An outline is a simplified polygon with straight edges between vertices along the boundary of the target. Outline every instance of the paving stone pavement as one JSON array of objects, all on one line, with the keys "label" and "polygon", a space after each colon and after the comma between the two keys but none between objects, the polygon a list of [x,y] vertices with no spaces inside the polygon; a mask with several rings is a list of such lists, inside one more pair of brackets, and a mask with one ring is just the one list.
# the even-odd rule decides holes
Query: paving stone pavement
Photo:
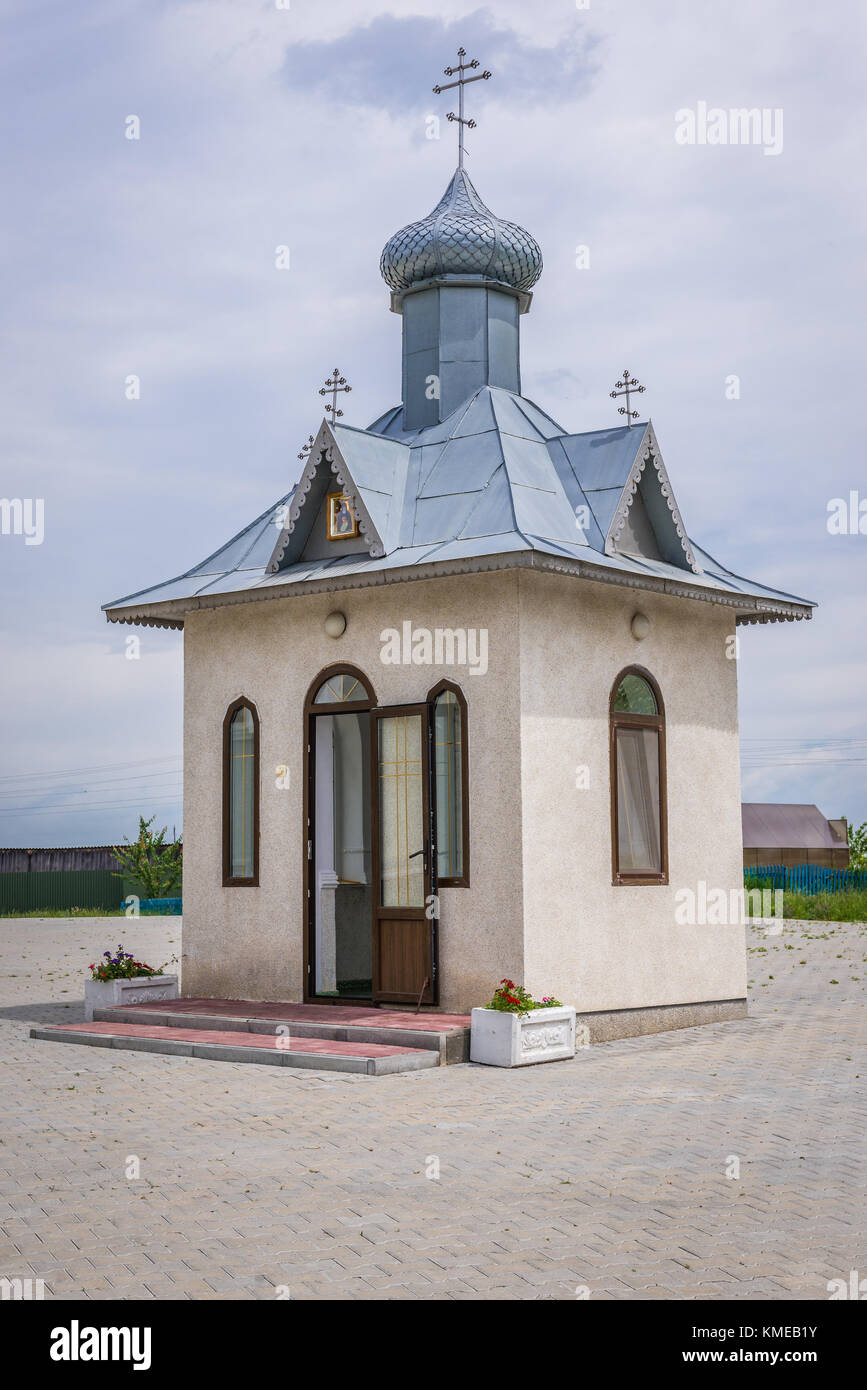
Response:
[{"label": "paving stone pavement", "polygon": [[178,918],[143,922],[0,920],[0,1276],[44,1279],[46,1298],[95,1299],[640,1299],[828,1299],[827,1281],[867,1270],[864,1211],[867,1060],[864,1056],[867,925],[787,922],[781,936],[748,927],[751,1018],[591,1047],[571,1061],[509,1071],[465,1065],[381,1078],[273,1068],[46,1043],[27,1037],[32,1022],[74,1022],[83,1018],[82,969],[118,937],[155,964],[180,954]]}]

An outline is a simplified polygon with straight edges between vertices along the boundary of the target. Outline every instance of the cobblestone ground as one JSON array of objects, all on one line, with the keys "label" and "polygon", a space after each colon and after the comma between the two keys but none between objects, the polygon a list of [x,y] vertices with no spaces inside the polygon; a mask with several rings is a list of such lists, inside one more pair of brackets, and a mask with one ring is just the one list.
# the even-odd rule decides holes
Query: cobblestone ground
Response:
[{"label": "cobblestone ground", "polygon": [[[82,968],[116,938],[118,922],[0,921],[0,1276],[44,1279],[46,1297],[197,1299],[573,1299],[584,1288],[592,1299],[828,1299],[828,1280],[867,1272],[863,1219],[865,1100],[864,1016],[867,925],[788,922],[779,937],[749,928],[750,1019],[591,1047],[571,1061],[512,1071],[464,1066],[379,1078],[285,1070],[31,1041],[29,1024],[81,1020]],[[145,959],[161,962],[179,953],[179,920],[143,923],[120,933]],[[141,1177],[126,1178],[128,1156],[140,1159]]]}]

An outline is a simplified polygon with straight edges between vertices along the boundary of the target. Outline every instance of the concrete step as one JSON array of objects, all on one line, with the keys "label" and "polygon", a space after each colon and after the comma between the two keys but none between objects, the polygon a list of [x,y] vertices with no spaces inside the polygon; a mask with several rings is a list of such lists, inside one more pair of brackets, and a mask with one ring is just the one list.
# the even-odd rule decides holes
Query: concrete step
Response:
[{"label": "concrete step", "polygon": [[[180,1026],[124,1021],[114,1016],[110,1021],[98,1020],[87,1023],[31,1027],[30,1037],[38,1040],[188,1056],[216,1060],[357,1073],[378,1076],[435,1067],[440,1064],[439,1053],[431,1048],[402,1046],[391,1042],[384,1044],[357,1040],[351,1041],[286,1035],[270,1032],[191,1026],[186,1022]],[[117,1014],[126,1013],[126,1009],[100,1011]]]},{"label": "concrete step", "polygon": [[377,1045],[435,1052],[441,1066],[469,1061],[470,1018],[462,1015],[420,1014],[396,1010],[376,1010],[345,1006],[298,1005],[244,1000],[179,999],[153,1004],[115,1006],[94,1009],[94,1020],[133,1023],[198,1030],[229,1030],[234,1032]]}]

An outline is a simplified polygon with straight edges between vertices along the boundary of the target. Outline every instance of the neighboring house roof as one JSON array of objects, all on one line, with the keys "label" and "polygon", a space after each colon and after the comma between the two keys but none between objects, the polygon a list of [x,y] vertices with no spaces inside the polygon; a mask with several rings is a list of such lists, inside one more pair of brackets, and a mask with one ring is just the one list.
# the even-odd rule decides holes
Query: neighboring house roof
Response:
[{"label": "neighboring house roof", "polygon": [[116,871],[120,866],[116,856],[117,846],[82,846],[21,848],[11,847],[0,848],[0,873],[58,872],[69,871]]},{"label": "neighboring house roof", "polygon": [[[118,846],[114,845],[59,846],[41,847],[0,847],[0,855],[23,854],[29,855],[34,854],[71,852],[90,853],[113,853]],[[128,848],[124,844],[121,848]]]},{"label": "neighboring house roof", "polygon": [[[108,621],[179,628],[188,609],[469,571],[524,566],[729,605],[739,623],[811,618],[812,602],[734,575],[688,537],[651,423],[570,435],[529,400],[505,389],[484,385],[439,425],[404,431],[401,407],[392,408],[365,430],[323,421],[298,485],[212,555],[179,577],[105,605]],[[306,544],[327,490],[336,483],[349,494],[362,533],[356,548],[316,557]]]},{"label": "neighboring house roof", "polygon": [[845,837],[835,832],[832,825],[815,804],[742,803],[743,845],[748,848],[837,849],[846,845]]}]

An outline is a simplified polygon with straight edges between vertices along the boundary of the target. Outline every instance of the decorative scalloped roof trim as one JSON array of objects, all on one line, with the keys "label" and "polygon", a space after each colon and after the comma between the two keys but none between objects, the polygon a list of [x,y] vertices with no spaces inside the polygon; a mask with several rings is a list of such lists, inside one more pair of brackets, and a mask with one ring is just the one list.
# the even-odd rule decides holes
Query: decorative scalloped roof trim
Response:
[{"label": "decorative scalloped roof trim", "polygon": [[290,538],[295,529],[314,482],[322,467],[329,466],[342,490],[347,493],[359,523],[359,531],[366,544],[371,558],[381,558],[386,554],[384,545],[366,507],[356,489],[347,465],[327,421],[323,421],[294,494],[286,521],[266,567],[266,573],[273,574],[278,573]]},{"label": "decorative scalloped roof trim", "polygon": [[[543,572],[558,573],[622,587],[667,594],[734,609],[747,608],[747,612],[736,615],[736,625],[812,619],[812,607],[766,600],[693,586],[687,581],[611,571],[587,561],[544,556],[534,552],[514,552],[507,555],[475,558],[459,561],[432,562],[389,571],[380,570],[364,572],[335,585],[334,579],[297,582],[266,591],[252,590],[220,595],[202,595],[190,600],[167,601],[183,604],[183,611],[197,611],[310,594],[329,593],[465,574],[527,568]],[[180,629],[184,619],[135,614],[114,616],[106,611],[107,622]]]},{"label": "decorative scalloped roof trim", "polygon": [[643,473],[648,463],[652,462],[657,475],[662,495],[668,506],[686,560],[693,573],[703,573],[695,559],[659,449],[652,425],[648,423],[610,526],[605,543],[605,554],[615,556],[618,552],[618,543],[624,528]]},{"label": "decorative scalloped roof trim", "polygon": [[110,612],[106,612],[106,618],[109,623],[125,624],[146,627],[181,630],[185,627],[183,619],[159,619],[154,617],[140,616],[125,616],[111,617]]}]

